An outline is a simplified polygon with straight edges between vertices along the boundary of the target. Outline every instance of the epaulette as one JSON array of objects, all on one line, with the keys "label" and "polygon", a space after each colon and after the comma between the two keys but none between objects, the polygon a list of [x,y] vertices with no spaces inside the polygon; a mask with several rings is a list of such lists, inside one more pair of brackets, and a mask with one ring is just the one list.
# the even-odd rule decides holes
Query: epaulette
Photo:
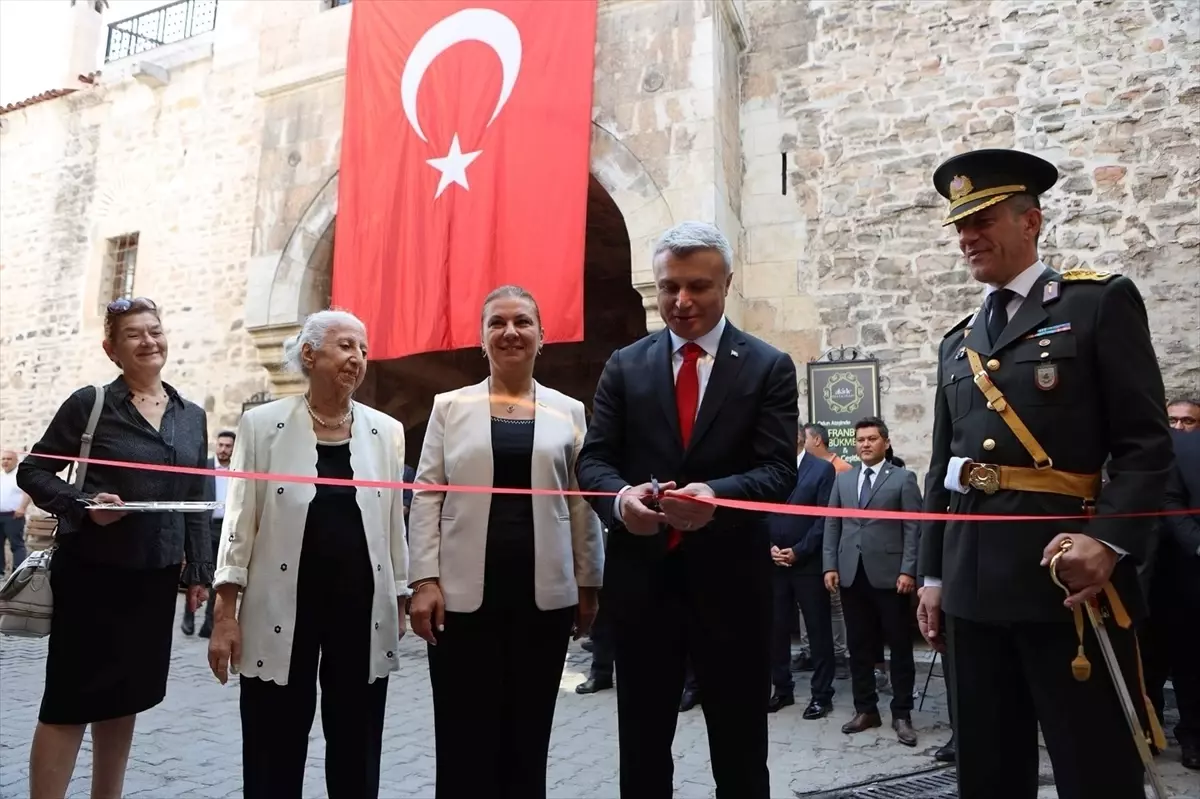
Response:
[{"label": "epaulette", "polygon": [[1093,282],[1104,283],[1118,276],[1117,273],[1095,271],[1087,269],[1071,269],[1060,273],[1061,280],[1071,282]]},{"label": "epaulette", "polygon": [[943,339],[948,338],[956,332],[964,328],[974,317],[976,313],[972,313],[964,318],[946,333],[943,337]]}]

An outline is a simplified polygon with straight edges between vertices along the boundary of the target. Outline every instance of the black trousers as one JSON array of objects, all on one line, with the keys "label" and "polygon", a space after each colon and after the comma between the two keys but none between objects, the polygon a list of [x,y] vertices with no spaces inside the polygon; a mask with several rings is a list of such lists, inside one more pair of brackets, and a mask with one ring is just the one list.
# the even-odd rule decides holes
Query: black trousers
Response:
[{"label": "black trousers", "polygon": [[[947,641],[953,666],[948,675],[954,708],[959,796],[963,799],[1034,799],[1037,795],[1039,724],[1052,762],[1059,799],[1144,799],[1143,770],[1105,663],[1091,628],[1085,625],[1085,650],[1092,667],[1089,680],[1075,681],[1071,667],[1078,645],[1073,623],[1044,623],[984,624],[947,615]],[[1144,717],[1133,633],[1110,625],[1110,637],[1135,704]]]},{"label": "black trousers", "polygon": [[388,679],[384,677],[368,683],[370,633],[368,616],[356,624],[345,618],[340,623],[297,625],[287,685],[242,676],[240,701],[243,741],[244,796],[248,799],[280,799],[301,797],[309,736],[315,713],[318,675],[320,680],[322,724],[326,744],[324,772],[329,799],[368,799],[378,796],[381,749]]},{"label": "black trousers", "polygon": [[[657,563],[618,564],[616,582],[628,582],[620,600],[613,602],[616,658],[622,669],[617,683],[621,799],[670,799],[673,794],[673,760],[671,751],[689,657],[702,701],[717,799],[769,799],[770,782],[767,761],[767,702],[769,698],[771,603],[768,546],[762,545],[761,560],[730,556],[726,573],[737,591],[715,590],[711,579],[699,569],[689,575],[684,559],[688,553],[676,551]],[[743,540],[747,549],[757,541]]]},{"label": "black trousers", "polygon": [[614,668],[614,647],[612,627],[612,612],[606,609],[604,592],[601,588],[597,613],[593,623],[590,638],[593,645],[592,652],[592,659],[589,675],[590,679],[612,679]]},{"label": "black trousers", "polygon": [[1172,681],[1179,711],[1179,720],[1174,729],[1175,738],[1182,744],[1200,745],[1200,637],[1195,634],[1196,619],[1200,617],[1200,569],[1194,568],[1186,570],[1175,568],[1161,571],[1155,576],[1150,599],[1150,614],[1139,634],[1147,691],[1161,722],[1164,702],[1164,683],[1169,676]]},{"label": "black trousers", "polygon": [[[518,606],[510,601],[492,604],[485,592],[484,604],[474,613],[445,613],[445,630],[437,635],[437,645],[427,647],[434,708],[437,799],[545,799],[547,790],[547,758],[555,709],[576,607],[542,611],[531,602]],[[479,687],[481,657],[491,663],[486,690]]]},{"label": "black trousers", "polygon": [[772,644],[772,683],[778,695],[794,695],[794,681],[791,670],[791,629],[796,607],[800,606],[808,635],[810,655],[814,666],[811,682],[811,699],[827,703],[832,700],[834,693],[833,683],[835,672],[831,598],[823,583],[823,575],[798,572],[793,568],[774,566],[772,577],[774,602]]},{"label": "black trousers", "polygon": [[11,512],[1,512],[0,518],[0,568],[3,572],[3,543],[7,540],[12,552],[12,567],[13,573],[20,567],[27,555],[24,532],[25,518],[18,518]]},{"label": "black trousers", "polygon": [[842,585],[840,589],[846,624],[853,694],[856,713],[873,713],[878,711],[878,696],[874,673],[876,658],[886,642],[890,650],[890,674],[892,689],[891,713],[894,719],[910,719],[915,683],[915,668],[910,620],[910,596],[897,593],[894,587],[881,589],[871,586],[861,561],[851,586]]}]

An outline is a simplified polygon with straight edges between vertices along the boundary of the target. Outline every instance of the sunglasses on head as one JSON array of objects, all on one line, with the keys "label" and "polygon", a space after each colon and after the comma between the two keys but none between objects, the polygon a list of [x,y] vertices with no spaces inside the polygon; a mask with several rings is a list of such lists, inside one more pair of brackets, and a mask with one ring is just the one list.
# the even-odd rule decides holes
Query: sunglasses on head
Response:
[{"label": "sunglasses on head", "polygon": [[144,297],[132,298],[119,298],[109,303],[106,310],[109,315],[121,315],[133,311],[153,311],[157,310],[156,304],[150,299]]}]

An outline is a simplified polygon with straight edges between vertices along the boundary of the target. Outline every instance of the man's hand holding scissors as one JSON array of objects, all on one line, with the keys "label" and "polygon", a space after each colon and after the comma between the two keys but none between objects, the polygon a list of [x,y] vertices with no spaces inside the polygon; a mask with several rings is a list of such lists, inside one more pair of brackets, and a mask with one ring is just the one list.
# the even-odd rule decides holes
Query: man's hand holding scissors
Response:
[{"label": "man's hand holding scissors", "polygon": [[621,521],[629,532],[641,536],[649,536],[658,534],[660,526],[667,523],[667,515],[659,508],[659,502],[662,492],[674,489],[675,482],[660,483],[652,477],[651,481],[629,488],[622,493],[619,502]]}]

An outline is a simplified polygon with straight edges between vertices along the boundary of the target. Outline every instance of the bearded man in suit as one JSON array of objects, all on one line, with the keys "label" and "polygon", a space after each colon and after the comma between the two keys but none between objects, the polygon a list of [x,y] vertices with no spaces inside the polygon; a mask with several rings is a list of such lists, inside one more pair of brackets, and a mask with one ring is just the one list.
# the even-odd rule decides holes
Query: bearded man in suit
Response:
[{"label": "bearded man in suit", "polygon": [[[841,728],[848,735],[881,726],[874,666],[885,641],[890,649],[893,698],[891,703],[892,725],[901,744],[916,746],[917,736],[911,721],[915,675],[911,632],[910,598],[915,590],[920,522],[831,516],[825,521],[824,550],[825,586],[831,593],[840,592],[846,620],[855,716]],[[861,462],[836,478],[829,502],[830,508],[915,512],[921,511],[921,496],[915,474],[885,458],[889,448],[889,431],[884,421],[870,416],[855,423],[856,450]]]}]

